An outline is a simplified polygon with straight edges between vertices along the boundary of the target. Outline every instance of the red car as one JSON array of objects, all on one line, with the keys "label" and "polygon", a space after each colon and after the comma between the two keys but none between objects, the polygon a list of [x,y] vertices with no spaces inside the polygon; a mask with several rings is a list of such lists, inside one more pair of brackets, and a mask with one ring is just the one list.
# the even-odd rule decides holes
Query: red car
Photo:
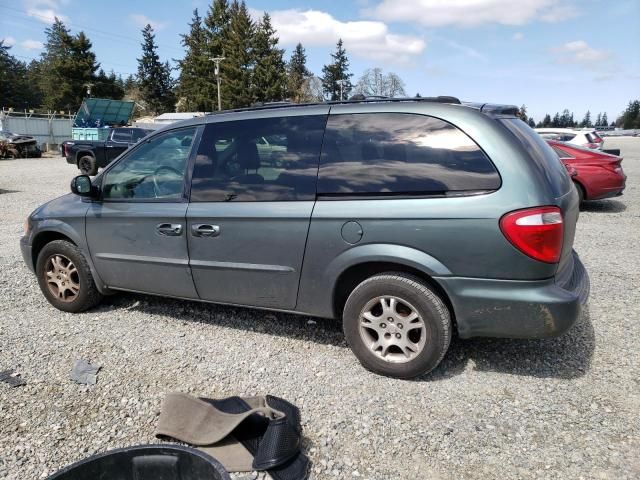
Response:
[{"label": "red car", "polygon": [[623,159],[619,156],[609,154],[596,150],[588,149],[553,140],[547,140],[548,144],[553,148],[570,173],[580,195],[580,201],[602,199],[621,195],[625,187],[626,178],[621,165]]}]

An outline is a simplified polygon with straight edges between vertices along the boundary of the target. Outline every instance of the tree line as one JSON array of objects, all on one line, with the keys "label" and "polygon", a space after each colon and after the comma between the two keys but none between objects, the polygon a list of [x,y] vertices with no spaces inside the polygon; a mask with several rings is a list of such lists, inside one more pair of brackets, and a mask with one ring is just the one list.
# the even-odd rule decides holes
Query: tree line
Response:
[{"label": "tree line", "polygon": [[[160,59],[153,29],[150,25],[144,26],[137,72],[124,78],[114,72],[106,73],[97,60],[88,36],[82,31],[74,35],[58,18],[45,30],[46,42],[40,58],[25,62],[12,55],[9,47],[0,40],[0,106],[18,109],[38,109],[75,112],[88,94],[95,97],[136,101],[138,115],[153,115],[174,111],[208,111],[217,109],[218,88],[214,58],[222,58],[220,72],[220,98],[223,109],[246,107],[256,103],[284,101],[305,102],[347,99],[353,95],[397,97],[406,95],[404,81],[397,75],[377,67],[365,70],[362,76],[354,83],[349,59],[341,38],[319,76],[308,70],[306,53],[302,44],[298,43],[287,60],[267,12],[257,21],[252,20],[244,0],[213,0],[203,18],[195,8],[186,33],[180,36],[185,53],[182,59],[174,59],[175,67],[166,59]],[[593,122],[589,110],[580,123],[567,109],[552,116],[548,114],[538,123],[528,116],[524,104],[520,112],[521,118],[535,127],[587,127],[608,125],[607,113],[599,113]],[[640,128],[640,104],[636,99],[612,124],[626,128]]]},{"label": "tree line", "polygon": [[606,112],[598,113],[593,121],[591,112],[588,110],[581,121],[575,120],[573,112],[565,108],[561,113],[557,111],[553,117],[547,113],[540,122],[535,123],[535,120],[527,115],[527,109],[526,105],[522,105],[519,110],[519,116],[533,128],[587,128],[610,127],[617,127],[625,129],[635,129],[640,128],[640,101],[637,100],[629,102],[627,109],[614,121],[609,122],[608,117]]},{"label": "tree line", "polygon": [[134,100],[138,106],[138,114],[158,114],[171,111],[210,111],[217,107],[218,88],[214,58],[223,58],[219,72],[221,87],[220,96],[223,109],[246,107],[252,104],[279,101],[310,102],[345,99],[354,94],[390,96],[405,96],[404,83],[397,74],[384,72],[379,68],[369,69],[353,84],[350,62],[342,41],[338,41],[329,63],[322,68],[322,75],[316,76],[308,69],[305,48],[299,43],[286,61],[268,12],[258,22],[251,19],[245,1],[213,0],[204,17],[195,9],[186,33],[180,36],[185,52],[183,59],[174,59],[176,67],[172,67],[168,60],[160,58],[153,28],[149,25],[144,26],[137,72],[124,78],[114,72],[106,73],[100,66],[87,35],[83,32],[73,35],[61,20],[56,18],[53,24],[45,30],[46,42],[40,58],[26,63],[11,54],[10,47],[0,42],[0,106],[18,109],[43,109],[49,111],[75,111],[87,95],[103,98]]}]

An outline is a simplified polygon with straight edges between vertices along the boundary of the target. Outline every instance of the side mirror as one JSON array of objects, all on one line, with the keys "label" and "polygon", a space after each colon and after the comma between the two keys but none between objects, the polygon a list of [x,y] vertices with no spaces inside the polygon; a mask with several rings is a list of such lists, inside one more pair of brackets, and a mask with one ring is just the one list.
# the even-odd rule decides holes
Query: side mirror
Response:
[{"label": "side mirror", "polygon": [[86,175],[80,175],[73,178],[70,186],[72,193],[81,196],[86,197],[90,197],[94,196],[94,189],[90,177]]}]

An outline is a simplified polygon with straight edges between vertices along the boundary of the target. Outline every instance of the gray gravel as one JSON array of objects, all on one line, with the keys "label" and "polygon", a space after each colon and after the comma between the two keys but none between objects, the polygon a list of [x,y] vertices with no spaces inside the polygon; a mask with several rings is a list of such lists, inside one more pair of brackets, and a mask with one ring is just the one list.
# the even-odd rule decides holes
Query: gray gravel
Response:
[{"label": "gray gravel", "polygon": [[[302,409],[306,448],[313,462],[313,478],[638,478],[640,474],[639,376],[640,328],[640,255],[637,248],[640,223],[640,138],[607,139],[608,148],[621,147],[629,183],[623,198],[592,203],[581,214],[575,245],[590,273],[592,285],[591,305],[583,320],[562,338],[544,341],[488,340],[453,340],[450,351],[435,373],[413,382],[379,377],[361,368],[345,344],[337,322],[129,294],[116,295],[94,310],[77,316],[54,310],[40,293],[35,280],[22,263],[18,245],[24,219],[38,204],[66,192],[76,170],[59,158],[0,162],[0,370],[15,368],[29,384],[15,389],[0,383],[0,478],[19,479],[43,478],[70,462],[107,449],[154,441],[153,433],[163,394],[178,391],[214,397],[271,393],[296,402]],[[79,385],[69,379],[70,370],[78,357],[102,365],[96,386]]]}]

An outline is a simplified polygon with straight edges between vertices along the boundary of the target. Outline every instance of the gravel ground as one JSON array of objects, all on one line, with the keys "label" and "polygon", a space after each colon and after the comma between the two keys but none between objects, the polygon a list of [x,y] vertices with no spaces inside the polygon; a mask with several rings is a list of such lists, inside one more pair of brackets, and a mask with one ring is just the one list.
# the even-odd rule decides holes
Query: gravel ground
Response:
[{"label": "gravel ground", "polygon": [[[416,381],[400,381],[374,375],[361,368],[345,344],[337,322],[120,293],[91,312],[73,316],[53,309],[45,300],[21,259],[18,243],[25,217],[39,204],[68,191],[69,180],[77,171],[59,158],[0,161],[0,370],[14,366],[29,384],[14,389],[0,383],[0,478],[19,479],[42,478],[71,462],[107,449],[154,441],[153,434],[163,395],[173,390],[214,397],[271,393],[296,402],[302,409],[306,449],[313,462],[313,478],[638,478],[640,474],[639,375],[640,329],[640,256],[637,249],[640,223],[640,138],[607,139],[608,148],[622,148],[628,184],[624,197],[591,203],[581,213],[575,245],[591,276],[592,290],[588,312],[572,330],[559,339],[540,341],[491,340],[487,339],[455,340],[438,370]],[[95,387],[72,384],[69,376],[74,360],[82,357],[102,365]]]}]

